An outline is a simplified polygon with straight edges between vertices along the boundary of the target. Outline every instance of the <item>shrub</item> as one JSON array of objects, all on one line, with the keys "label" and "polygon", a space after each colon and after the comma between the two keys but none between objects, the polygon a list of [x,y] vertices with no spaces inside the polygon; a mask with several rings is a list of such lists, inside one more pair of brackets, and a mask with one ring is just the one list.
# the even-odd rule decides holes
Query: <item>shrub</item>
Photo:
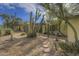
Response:
[{"label": "shrub", "polygon": [[76,49],[74,44],[72,43],[66,43],[62,42],[60,43],[59,44],[60,48],[64,50],[64,52],[71,53],[73,53]]},{"label": "shrub", "polygon": [[22,33],[21,36],[26,35],[26,33]]},{"label": "shrub", "polygon": [[5,31],[4,35],[10,35],[12,31],[12,29],[10,28],[8,28],[3,31]]},{"label": "shrub", "polygon": [[75,41],[75,47],[78,54],[79,52],[79,39],[76,43]]},{"label": "shrub", "polygon": [[27,37],[30,38],[36,37],[36,32],[31,32],[33,33],[27,33]]},{"label": "shrub", "polygon": [[63,49],[66,54],[70,53],[75,55],[79,54],[79,39],[78,41],[74,43],[68,42],[70,43],[62,43],[64,42],[59,43],[60,48]]}]

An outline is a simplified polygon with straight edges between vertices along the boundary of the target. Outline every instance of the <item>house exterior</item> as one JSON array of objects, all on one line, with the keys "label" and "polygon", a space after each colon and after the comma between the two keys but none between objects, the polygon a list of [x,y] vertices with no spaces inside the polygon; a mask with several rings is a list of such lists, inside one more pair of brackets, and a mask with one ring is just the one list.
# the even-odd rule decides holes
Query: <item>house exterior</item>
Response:
[{"label": "house exterior", "polygon": [[24,31],[24,26],[23,22],[18,22],[14,24],[13,27],[14,31]]}]

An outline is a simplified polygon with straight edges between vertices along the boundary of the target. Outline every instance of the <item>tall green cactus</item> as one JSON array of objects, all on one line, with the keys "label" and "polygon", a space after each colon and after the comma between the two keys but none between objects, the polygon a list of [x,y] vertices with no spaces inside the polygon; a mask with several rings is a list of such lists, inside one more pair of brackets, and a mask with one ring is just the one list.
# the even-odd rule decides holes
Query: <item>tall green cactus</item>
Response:
[{"label": "tall green cactus", "polygon": [[[34,13],[30,12],[30,20],[29,27],[28,36],[31,37],[33,36],[34,38],[36,35],[37,30],[36,25],[36,21],[38,21],[41,16],[41,14],[39,10],[37,9],[36,8],[35,16],[33,18],[33,14]],[[44,18],[44,17],[43,16],[43,18]],[[38,30],[39,30],[39,29],[38,28]]]},{"label": "tall green cactus", "polygon": [[[44,22],[44,16],[43,14],[42,19],[40,23],[40,30],[42,33],[42,25]],[[45,28],[45,30],[46,30],[46,29]]]},{"label": "tall green cactus", "polygon": [[41,17],[41,14],[39,10],[37,8],[36,10],[35,17],[34,26],[34,30],[36,33],[36,21],[40,19],[39,18]]},{"label": "tall green cactus", "polygon": [[29,32],[32,32],[32,12],[30,12],[30,22],[29,26],[30,24],[29,28]]}]

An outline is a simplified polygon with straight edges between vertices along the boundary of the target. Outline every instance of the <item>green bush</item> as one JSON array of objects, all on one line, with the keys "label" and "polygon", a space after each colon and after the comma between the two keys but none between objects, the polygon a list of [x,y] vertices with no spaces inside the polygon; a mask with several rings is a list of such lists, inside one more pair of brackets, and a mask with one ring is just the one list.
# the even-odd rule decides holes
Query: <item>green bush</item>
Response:
[{"label": "green bush", "polygon": [[64,50],[64,52],[71,53],[75,52],[76,50],[75,44],[73,43],[66,43],[62,42],[60,43],[59,44],[60,48]]},{"label": "green bush", "polygon": [[27,37],[30,38],[36,37],[36,32],[31,32],[33,33],[27,33]]},{"label": "green bush", "polygon": [[26,33],[22,33],[21,36],[26,35]]},{"label": "green bush", "polygon": [[4,35],[10,35],[13,30],[11,28],[7,28],[6,30],[5,28],[5,31]]},{"label": "green bush", "polygon": [[75,47],[78,54],[79,52],[79,39],[76,43],[75,41]]},{"label": "green bush", "polygon": [[70,53],[75,55],[79,54],[79,41],[78,41],[74,43],[68,42],[70,43],[62,43],[64,42],[59,43],[60,48],[67,54]]}]

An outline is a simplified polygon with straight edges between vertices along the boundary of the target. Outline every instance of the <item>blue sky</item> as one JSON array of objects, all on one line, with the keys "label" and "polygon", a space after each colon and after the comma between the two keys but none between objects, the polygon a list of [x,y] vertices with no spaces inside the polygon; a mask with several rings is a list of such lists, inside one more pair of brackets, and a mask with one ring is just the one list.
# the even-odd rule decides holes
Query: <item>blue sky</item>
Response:
[{"label": "blue sky", "polygon": [[[45,12],[44,8],[38,4],[26,3],[27,4],[23,3],[15,3],[17,4],[13,3],[12,4],[10,3],[0,3],[0,13],[11,14],[11,15],[15,15],[16,12],[16,16],[22,18],[24,22],[25,21],[29,21],[29,16],[30,12],[33,12],[34,15],[37,7],[43,15]],[[0,18],[0,24],[2,24],[3,23],[2,18],[1,16]],[[39,19],[39,21],[40,21],[40,20]]]}]

